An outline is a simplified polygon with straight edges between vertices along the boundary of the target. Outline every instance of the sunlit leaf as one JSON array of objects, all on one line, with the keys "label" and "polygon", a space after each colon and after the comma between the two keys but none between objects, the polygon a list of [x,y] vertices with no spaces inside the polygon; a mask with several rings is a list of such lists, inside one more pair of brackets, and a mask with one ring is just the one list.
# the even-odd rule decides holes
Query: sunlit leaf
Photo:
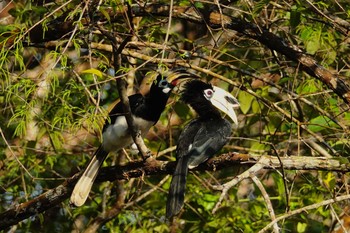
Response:
[{"label": "sunlit leaf", "polygon": [[100,71],[96,69],[90,68],[92,69],[88,69],[81,72],[87,74],[93,74],[99,77],[100,78],[104,77],[103,76],[103,73]]},{"label": "sunlit leaf", "polygon": [[297,225],[297,231],[298,233],[302,233],[306,231],[307,225],[308,224],[304,223],[298,222]]},{"label": "sunlit leaf", "polygon": [[243,114],[246,114],[250,110],[252,103],[255,97],[243,91],[240,91],[238,95],[238,100],[240,104],[240,108]]},{"label": "sunlit leaf", "polygon": [[308,129],[314,132],[318,132],[322,130],[324,130],[331,127],[335,127],[337,125],[327,117],[325,116],[319,116],[310,120],[308,125]]}]

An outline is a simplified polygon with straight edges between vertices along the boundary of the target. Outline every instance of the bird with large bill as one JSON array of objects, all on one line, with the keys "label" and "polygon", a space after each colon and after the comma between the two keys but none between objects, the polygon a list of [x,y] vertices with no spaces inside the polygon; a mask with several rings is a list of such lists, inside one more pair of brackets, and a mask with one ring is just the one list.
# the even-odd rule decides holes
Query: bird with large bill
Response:
[{"label": "bird with large bill", "polygon": [[172,178],[169,190],[166,208],[166,217],[170,218],[178,214],[182,208],[184,203],[187,174],[189,169],[196,167],[215,155],[228,141],[231,134],[231,122],[222,117],[220,111],[227,115],[232,120],[235,125],[239,124],[234,109],[240,106],[236,98],[226,91],[220,88],[199,80],[193,79],[184,84],[181,96],[181,100],[192,107],[198,115],[195,119],[191,120],[184,128],[179,137],[176,150],[176,166]]}]

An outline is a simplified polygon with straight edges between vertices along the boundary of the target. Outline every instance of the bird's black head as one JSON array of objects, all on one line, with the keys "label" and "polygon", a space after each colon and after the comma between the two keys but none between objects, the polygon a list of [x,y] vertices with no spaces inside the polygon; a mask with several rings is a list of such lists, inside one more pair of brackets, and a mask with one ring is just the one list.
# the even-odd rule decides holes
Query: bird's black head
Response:
[{"label": "bird's black head", "polygon": [[156,122],[159,119],[160,115],[165,108],[167,102],[172,90],[180,82],[178,81],[182,79],[194,77],[194,75],[188,72],[184,71],[173,71],[171,70],[165,74],[158,74],[155,79],[152,83],[149,93],[145,97],[146,105],[148,108],[145,118],[150,119]]},{"label": "bird's black head", "polygon": [[194,79],[189,81],[184,84],[183,89],[181,95],[181,100],[188,104],[194,104],[198,102],[202,103],[207,101],[209,100],[205,97],[209,94],[210,96],[211,92],[209,91],[213,91],[213,87],[211,84],[203,82],[203,81]]},{"label": "bird's black head", "polygon": [[181,100],[185,103],[190,105],[200,116],[204,116],[208,113],[209,113],[220,116],[220,114],[218,110],[214,107],[208,99],[208,96],[213,93],[213,87],[211,84],[203,82],[199,80],[192,80],[185,83],[181,92]]},{"label": "bird's black head", "polygon": [[157,78],[153,81],[150,91],[151,94],[156,94],[159,96],[166,96],[168,97],[171,93],[171,92],[174,87],[175,86],[168,82],[166,78],[159,74],[158,74]]},{"label": "bird's black head", "polygon": [[176,69],[178,70],[169,70],[169,71],[162,74],[159,73],[153,82],[151,88],[150,92],[157,93],[163,95],[169,96],[170,95],[172,90],[175,86],[181,82],[180,80],[182,80],[190,78],[199,78],[195,74],[191,73],[186,70],[180,69]]},{"label": "bird's black head", "polygon": [[140,112],[143,114],[142,118],[156,122],[157,122],[161,114],[165,108],[167,102],[172,90],[175,87],[167,80],[168,79],[160,74],[158,74],[154,81],[153,81],[149,92],[145,97],[145,105],[141,107],[147,109]]},{"label": "bird's black head", "polygon": [[186,82],[182,91],[181,100],[188,104],[197,112],[200,117],[221,117],[219,110],[220,110],[226,114],[232,119],[235,124],[237,124],[237,117],[233,109],[239,106],[237,99],[231,95],[231,94],[220,88],[196,79]]}]

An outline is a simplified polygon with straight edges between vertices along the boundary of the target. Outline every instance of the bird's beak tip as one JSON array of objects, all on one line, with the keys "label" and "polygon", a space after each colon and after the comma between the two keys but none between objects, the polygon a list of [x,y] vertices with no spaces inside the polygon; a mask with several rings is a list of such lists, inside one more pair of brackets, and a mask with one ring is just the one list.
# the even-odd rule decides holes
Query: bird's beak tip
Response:
[{"label": "bird's beak tip", "polygon": [[235,125],[238,125],[238,120],[237,115],[235,111],[235,109],[239,108],[240,105],[236,99],[235,98],[235,102],[234,104],[230,104],[229,108],[231,108],[227,111],[229,112],[227,113],[232,120]]},{"label": "bird's beak tip", "polygon": [[212,97],[212,101],[213,105],[219,109],[224,113],[229,116],[235,125],[238,125],[238,121],[237,116],[234,109],[238,108],[240,105],[237,99],[234,97],[228,92],[218,87],[214,86],[215,93],[213,99]]}]

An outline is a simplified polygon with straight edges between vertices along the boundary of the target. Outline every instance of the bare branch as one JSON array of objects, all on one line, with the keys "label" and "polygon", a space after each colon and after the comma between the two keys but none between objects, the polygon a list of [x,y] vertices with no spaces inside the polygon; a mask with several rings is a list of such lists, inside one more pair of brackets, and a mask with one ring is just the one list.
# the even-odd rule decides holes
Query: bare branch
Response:
[{"label": "bare branch", "polygon": [[[123,105],[124,114],[128,125],[129,131],[134,141],[144,160],[151,158],[151,154],[149,150],[146,145],[145,145],[141,135],[141,131],[138,129],[134,123],[134,121],[129,103],[129,99],[127,95],[126,81],[121,78],[117,80],[117,86],[120,98]],[[112,45],[112,49],[114,58],[114,66],[115,72],[118,72],[122,66],[121,63],[121,56],[125,47],[132,37],[132,34],[126,37],[118,47],[117,45],[117,41],[115,37],[110,32],[103,30],[100,26],[100,31],[109,39]]]},{"label": "bare branch", "polygon": [[[268,194],[265,189],[263,185],[259,179],[254,175],[256,174],[251,174],[251,178],[257,186],[261,192],[264,199],[269,213],[272,220],[273,222],[276,218],[272,204]],[[279,233],[280,231],[280,229],[277,223],[277,221],[274,225],[273,223],[273,232],[275,233]]]},{"label": "bare branch", "polygon": [[256,163],[256,164],[249,169],[240,174],[230,181],[222,185],[217,186],[213,186],[213,188],[218,190],[222,190],[222,192],[218,202],[216,204],[213,210],[212,209],[212,213],[215,213],[217,211],[221,204],[228,191],[234,186],[243,180],[247,178],[251,177],[251,174],[255,174],[262,169],[263,169],[264,165],[262,165],[268,161],[264,161],[265,158],[261,158],[261,162]]},{"label": "bare branch", "polygon": [[257,233],[264,233],[269,231],[267,230],[273,226],[273,225],[279,221],[300,213],[309,211],[310,210],[320,208],[318,207],[329,205],[338,202],[350,199],[350,195],[342,195],[344,196],[340,196],[330,199],[320,202],[310,205],[288,212],[288,213],[276,218],[275,220],[271,222]]}]

